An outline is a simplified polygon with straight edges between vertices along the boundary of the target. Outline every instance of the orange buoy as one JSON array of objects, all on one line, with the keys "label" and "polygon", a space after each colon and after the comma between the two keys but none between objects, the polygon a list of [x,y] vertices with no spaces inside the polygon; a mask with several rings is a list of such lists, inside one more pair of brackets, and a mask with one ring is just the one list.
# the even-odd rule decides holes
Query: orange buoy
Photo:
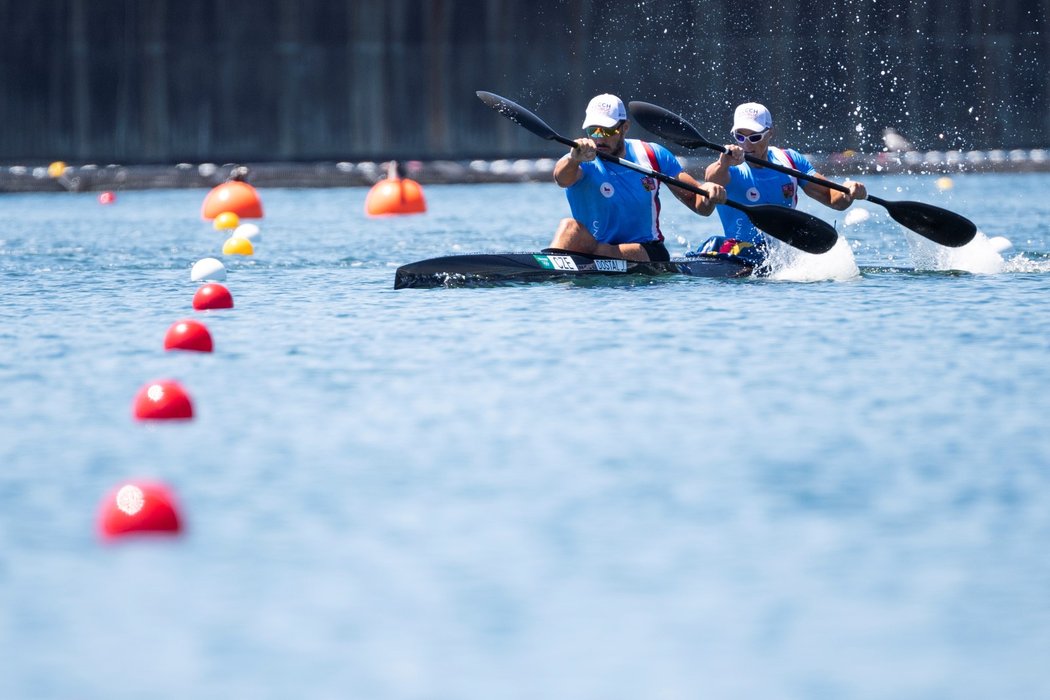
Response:
[{"label": "orange buoy", "polygon": [[205,198],[202,207],[202,219],[214,219],[224,212],[232,212],[240,218],[263,218],[263,212],[261,200],[256,189],[247,183],[236,180],[231,180],[214,187]]},{"label": "orange buoy", "polygon": [[107,540],[132,534],[153,534],[178,535],[182,528],[175,500],[169,489],[165,485],[155,482],[135,480],[124,483],[113,490],[102,502],[99,512],[98,526],[100,535]]},{"label": "orange buoy", "polygon": [[407,178],[400,178],[397,161],[392,161],[389,166],[387,178],[379,181],[371,189],[366,197],[365,206],[365,211],[368,216],[382,216],[424,213],[427,209],[422,189],[418,182]]}]

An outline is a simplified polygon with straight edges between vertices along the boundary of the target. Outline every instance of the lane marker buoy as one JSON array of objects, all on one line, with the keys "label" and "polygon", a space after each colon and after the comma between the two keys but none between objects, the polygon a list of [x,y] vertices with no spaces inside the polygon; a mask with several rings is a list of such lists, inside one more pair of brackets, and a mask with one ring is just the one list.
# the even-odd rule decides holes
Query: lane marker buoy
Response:
[{"label": "lane marker buoy", "polygon": [[224,211],[217,215],[213,221],[213,228],[216,230],[228,230],[237,228],[240,223],[239,217],[236,213],[229,211]]},{"label": "lane marker buoy", "polygon": [[1014,247],[1013,246],[1012,242],[1008,239],[1002,236],[996,236],[987,240],[990,246],[995,252],[1000,254]]},{"label": "lane marker buoy", "polygon": [[414,180],[400,177],[398,161],[391,161],[388,165],[387,177],[374,185],[366,196],[365,207],[366,214],[373,217],[425,213],[427,207],[421,186]]},{"label": "lane marker buoy", "polygon": [[850,208],[844,217],[844,224],[850,226],[858,224],[869,219],[871,215],[867,209],[859,208]]},{"label": "lane marker buoy", "polygon": [[139,420],[185,420],[192,419],[193,413],[192,403],[185,389],[176,380],[159,380],[145,384],[136,395],[133,401],[133,416]]},{"label": "lane marker buoy", "polygon": [[227,271],[223,263],[216,258],[208,257],[198,261],[191,267],[191,281],[222,281],[226,279],[227,275]]},{"label": "lane marker buoy", "polygon": [[164,341],[164,350],[181,350],[201,352],[213,352],[213,341],[210,333],[205,325],[195,320],[185,319],[173,324],[166,333]]},{"label": "lane marker buoy", "polygon": [[233,308],[233,299],[231,294],[225,286],[215,283],[209,283],[200,287],[195,294],[193,298],[193,308],[197,310],[203,310],[224,309]]},{"label": "lane marker buoy", "polygon": [[253,243],[262,239],[260,227],[253,223],[242,223],[233,231],[233,236],[252,241]]},{"label": "lane marker buoy", "polygon": [[132,480],[122,484],[107,495],[102,502],[99,511],[98,524],[99,534],[106,540],[136,534],[152,534],[177,535],[182,531],[182,525],[176,501],[168,487],[158,482],[139,480]]},{"label": "lane marker buoy", "polygon": [[223,183],[213,188],[206,196],[202,205],[202,219],[214,219],[223,212],[231,212],[242,218],[263,218],[263,210],[260,197],[256,189],[247,183],[234,179]]},{"label": "lane marker buoy", "polygon": [[240,255],[249,256],[254,254],[254,248],[251,242],[247,239],[234,236],[226,240],[223,246],[222,253],[225,255]]}]

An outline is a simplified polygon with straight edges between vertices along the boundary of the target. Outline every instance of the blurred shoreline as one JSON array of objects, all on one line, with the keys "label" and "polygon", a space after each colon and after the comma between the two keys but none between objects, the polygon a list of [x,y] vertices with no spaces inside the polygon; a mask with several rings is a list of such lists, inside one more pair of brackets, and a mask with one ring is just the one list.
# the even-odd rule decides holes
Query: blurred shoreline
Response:
[{"label": "blurred shoreline", "polygon": [[[295,162],[155,165],[70,164],[55,178],[47,165],[0,165],[0,193],[67,191],[72,192],[213,187],[227,180],[236,167],[248,166],[246,181],[257,187],[367,187],[386,177],[388,161]],[[866,154],[851,152],[807,155],[818,171],[829,176],[862,176],[876,174],[950,175],[965,173],[1050,172],[1050,158],[1045,148],[983,151],[939,151]],[[425,184],[549,182],[555,158],[520,158],[520,159],[403,161],[400,168],[403,176]],[[712,157],[678,156],[687,170],[698,174],[712,161]]]}]

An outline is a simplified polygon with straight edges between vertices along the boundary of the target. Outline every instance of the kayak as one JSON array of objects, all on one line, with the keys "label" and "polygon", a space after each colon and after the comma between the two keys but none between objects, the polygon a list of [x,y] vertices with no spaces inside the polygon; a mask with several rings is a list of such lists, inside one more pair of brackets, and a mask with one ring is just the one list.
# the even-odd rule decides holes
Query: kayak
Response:
[{"label": "kayak", "polygon": [[394,289],[475,286],[494,286],[503,284],[600,277],[612,278],[633,275],[679,275],[714,278],[735,278],[751,276],[752,265],[732,255],[713,255],[693,256],[665,261],[635,261],[576,253],[555,249],[545,249],[539,252],[505,253],[479,253],[444,256],[415,262],[401,266],[395,272]]}]

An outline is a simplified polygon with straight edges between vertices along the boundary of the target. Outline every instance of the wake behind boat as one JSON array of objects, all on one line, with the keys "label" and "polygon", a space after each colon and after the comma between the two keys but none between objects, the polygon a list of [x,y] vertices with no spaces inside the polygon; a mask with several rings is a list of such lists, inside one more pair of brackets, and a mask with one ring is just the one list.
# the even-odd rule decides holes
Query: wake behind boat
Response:
[{"label": "wake behind boat", "polygon": [[557,249],[545,249],[539,252],[465,254],[439,257],[407,264],[398,268],[395,274],[394,289],[472,286],[492,286],[504,284],[569,279],[581,277],[621,277],[629,275],[684,275],[696,277],[733,278],[750,276],[753,268],[741,259],[727,255],[707,255],[675,259],[660,262],[648,261],[644,262],[581,254]]}]

